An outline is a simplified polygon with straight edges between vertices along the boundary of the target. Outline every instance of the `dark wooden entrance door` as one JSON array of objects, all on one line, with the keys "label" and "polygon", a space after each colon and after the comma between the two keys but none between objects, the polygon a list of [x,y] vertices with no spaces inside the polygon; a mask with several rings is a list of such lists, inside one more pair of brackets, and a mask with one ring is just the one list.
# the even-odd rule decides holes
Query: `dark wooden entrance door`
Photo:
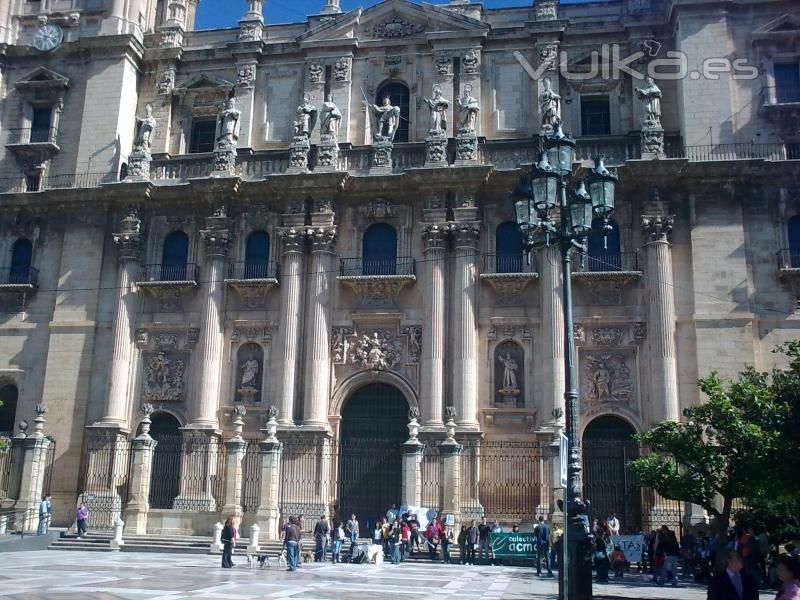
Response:
[{"label": "dark wooden entrance door", "polygon": [[627,422],[615,416],[602,416],[591,421],[584,431],[583,440],[583,472],[584,496],[590,503],[590,517],[602,520],[608,518],[612,511],[616,513],[623,533],[632,533],[641,529],[641,494],[637,478],[628,465],[629,461],[639,457],[639,444],[631,436],[636,432]]},{"label": "dark wooden entrance door", "polygon": [[348,399],[342,412],[337,476],[338,486],[338,517],[349,518],[349,514],[356,514],[363,527],[368,520],[372,523],[385,514],[392,504],[400,505],[402,479],[401,446],[408,436],[406,425],[407,421],[408,405],[402,393],[395,387],[380,382],[360,388]]}]

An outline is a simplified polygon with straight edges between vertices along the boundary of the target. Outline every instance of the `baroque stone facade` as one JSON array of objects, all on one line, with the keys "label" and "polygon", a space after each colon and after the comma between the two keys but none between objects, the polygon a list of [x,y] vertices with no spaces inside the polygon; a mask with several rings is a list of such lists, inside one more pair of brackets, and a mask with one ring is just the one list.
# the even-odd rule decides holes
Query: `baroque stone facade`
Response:
[{"label": "baroque stone facade", "polygon": [[[193,29],[194,9],[169,15],[160,3],[134,0],[95,12],[0,13],[2,99],[0,142],[0,385],[18,389],[15,423],[28,418],[40,401],[60,416],[47,429],[56,442],[52,490],[61,522],[86,485],[78,477],[95,459],[82,449],[134,442],[153,456],[150,419],[157,433],[168,415],[188,445],[224,444],[233,478],[243,437],[270,433],[262,443],[263,463],[277,469],[280,438],[301,439],[320,452],[341,440],[344,408],[356,390],[378,384],[398,389],[415,418],[404,461],[419,440],[550,442],[563,424],[564,358],[560,257],[551,247],[524,255],[516,240],[511,192],[539,150],[539,133],[559,123],[578,139],[576,161],[586,168],[598,154],[620,175],[612,231],[589,241],[589,255],[572,260],[582,430],[598,416],[615,416],[637,432],[660,420],[680,418],[681,408],[701,400],[694,382],[713,369],[732,376],[745,364],[770,367],[774,345],[795,337],[800,279],[789,227],[800,212],[797,121],[776,78],[775,63],[799,65],[797,8],[789,0],[736,5],[726,15],[671,2],[558,5],[557,1],[485,12],[479,4],[421,5],[391,0],[367,9],[280,26],[264,25],[259,2],[242,2],[240,27],[183,35]],[[633,63],[643,68],[667,49],[682,49],[691,65],[709,56],[737,56],[762,67],[754,77],[649,81],[604,75],[571,78],[569,71],[588,72],[601,42],[642,54]],[[30,48],[40,18],[64,28],[64,42],[47,53]],[[170,528],[147,520],[147,507],[136,504],[137,522],[157,531]],[[214,503],[212,491],[202,490],[204,511]],[[192,506],[182,488],[174,506]],[[277,503],[262,507],[276,520]],[[435,121],[427,99],[438,101]]]}]

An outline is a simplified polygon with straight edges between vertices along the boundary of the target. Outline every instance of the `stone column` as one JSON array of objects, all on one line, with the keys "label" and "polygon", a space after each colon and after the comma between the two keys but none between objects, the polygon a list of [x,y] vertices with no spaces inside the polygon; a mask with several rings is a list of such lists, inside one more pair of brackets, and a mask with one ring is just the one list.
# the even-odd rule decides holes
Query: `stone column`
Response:
[{"label": "stone column", "polygon": [[197,356],[199,374],[195,404],[192,408],[193,417],[190,428],[199,429],[218,429],[218,416],[224,341],[223,318],[223,300],[226,260],[231,241],[230,224],[224,208],[216,209],[213,216],[206,219],[206,229],[201,231],[206,260],[203,276],[205,293],[202,316],[201,334],[199,340]]},{"label": "stone column", "polygon": [[146,415],[141,423],[141,433],[131,443],[133,453],[128,491],[128,500],[125,512],[129,530],[135,535],[142,535],[147,533],[147,516],[149,509],[149,498],[154,451],[158,442],[149,435],[151,422],[150,415],[154,408],[150,405],[142,405],[142,411]]},{"label": "stone column", "polygon": [[671,247],[667,238],[672,229],[673,221],[672,216],[642,216],[642,230],[647,240],[644,246],[646,257],[646,274],[645,283],[647,296],[648,316],[647,349],[650,363],[649,378],[651,389],[652,422],[679,421],[679,409],[675,336],[676,320],[674,298]]},{"label": "stone column", "polygon": [[455,225],[455,269],[453,295],[452,321],[454,328],[453,401],[459,419],[457,423],[460,428],[478,429],[477,409],[478,405],[477,388],[477,341],[478,329],[476,321],[476,308],[477,292],[476,275],[477,247],[480,229],[476,223],[460,223]]},{"label": "stone column", "polygon": [[260,443],[261,459],[260,502],[256,514],[257,520],[261,525],[262,530],[270,541],[279,539],[280,519],[280,509],[279,504],[280,496],[281,464],[283,445],[276,436],[278,424],[276,419],[277,411],[274,407],[270,407],[269,419],[265,427],[266,438]]},{"label": "stone column", "polygon": [[306,313],[308,317],[305,342],[306,359],[305,376],[305,400],[303,410],[303,426],[329,428],[327,416],[330,391],[330,321],[331,283],[333,279],[333,251],[336,233],[335,227],[308,228],[306,233],[311,243],[311,263],[309,271],[309,287]]},{"label": "stone column", "polygon": [[244,457],[247,443],[242,436],[242,432],[244,423],[243,418],[246,413],[246,407],[240,404],[234,407],[234,415],[233,422],[235,435],[225,442],[226,451],[225,500],[223,507],[223,514],[227,516],[233,516],[240,520],[243,513],[241,501],[243,473],[242,468],[242,461]]},{"label": "stone column", "polygon": [[17,466],[19,470],[17,475],[12,473],[14,487],[17,491],[16,500],[13,506],[17,516],[17,524],[16,528],[18,532],[34,532],[38,525],[38,509],[42,498],[47,462],[47,454],[51,441],[43,435],[44,418],[47,408],[41,404],[36,407],[35,429],[33,435],[26,437],[17,437],[12,440],[13,451],[21,454],[21,459]]},{"label": "stone column", "polygon": [[410,437],[402,446],[402,482],[401,505],[417,507],[421,505],[422,485],[422,476],[421,467],[424,446],[417,438],[419,430],[419,424],[417,420],[420,412],[416,409],[412,409],[409,414],[410,418],[408,426]]},{"label": "stone column", "polygon": [[448,230],[447,226],[427,225],[423,232],[425,267],[425,279],[423,288],[424,298],[424,318],[426,325],[423,335],[423,345],[421,355],[421,389],[420,400],[423,426],[442,427],[442,417],[444,390],[445,309],[445,261]]},{"label": "stone column", "polygon": [[293,424],[295,405],[295,395],[297,379],[297,365],[300,329],[302,284],[304,280],[302,271],[303,247],[303,238],[299,229],[287,228],[279,231],[283,254],[281,270],[281,309],[275,377],[278,389],[276,399],[279,423],[287,425]]},{"label": "stone column", "polygon": [[[541,340],[540,353],[541,351],[543,380],[538,383],[542,391],[541,402],[541,413],[544,419],[552,423],[561,421],[564,415],[564,396],[565,392],[564,369],[565,360],[564,317],[562,294],[561,259],[560,250],[556,245],[539,250],[537,261],[540,284],[539,288],[542,297]],[[553,414],[554,409],[558,409],[562,417],[556,418]]]},{"label": "stone column", "polygon": [[109,385],[104,417],[95,425],[126,429],[128,425],[129,413],[129,392],[131,385],[131,370],[135,349],[132,333],[131,323],[136,311],[137,298],[132,286],[139,275],[142,245],[141,224],[137,211],[132,210],[122,219],[119,233],[114,233],[113,238],[118,248],[119,265],[116,292],[116,312],[112,330],[113,344],[109,377]]},{"label": "stone column", "polygon": [[439,446],[439,451],[443,461],[442,468],[442,495],[443,501],[441,513],[446,514],[453,514],[457,526],[461,519],[460,500],[460,455],[463,447],[457,443],[454,436],[456,427],[455,416],[456,411],[452,407],[448,407],[448,421],[445,426],[447,431],[447,438]]}]

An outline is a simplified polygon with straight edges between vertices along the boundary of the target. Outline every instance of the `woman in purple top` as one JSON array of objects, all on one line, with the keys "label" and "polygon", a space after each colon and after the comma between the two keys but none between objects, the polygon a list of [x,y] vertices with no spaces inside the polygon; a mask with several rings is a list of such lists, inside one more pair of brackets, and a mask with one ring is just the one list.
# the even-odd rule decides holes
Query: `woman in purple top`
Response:
[{"label": "woman in purple top", "polygon": [[84,502],[82,502],[79,507],[76,511],[76,519],[77,525],[78,539],[81,539],[83,535],[86,535],[87,527],[86,521],[88,517],[89,511]]}]

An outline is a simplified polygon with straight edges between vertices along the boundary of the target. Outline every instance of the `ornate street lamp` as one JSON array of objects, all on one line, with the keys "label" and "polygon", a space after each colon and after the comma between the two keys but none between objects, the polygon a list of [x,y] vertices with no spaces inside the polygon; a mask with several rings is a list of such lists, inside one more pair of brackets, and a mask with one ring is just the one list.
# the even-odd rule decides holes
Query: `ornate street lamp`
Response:
[{"label": "ornate street lamp", "polygon": [[[525,248],[529,252],[536,247],[558,245],[561,251],[562,263],[565,352],[565,381],[566,433],[568,440],[568,484],[566,492],[566,524],[564,530],[564,557],[559,574],[559,595],[562,600],[584,600],[592,597],[592,541],[583,524],[587,506],[582,497],[581,482],[582,459],[577,427],[578,401],[576,386],[576,369],[571,290],[571,251],[587,252],[582,240],[591,233],[596,218],[602,224],[597,228],[604,234],[611,229],[609,218],[613,212],[617,177],[604,166],[602,158],[597,158],[586,183],[581,179],[568,199],[567,189],[571,176],[576,143],[574,139],[564,134],[559,123],[551,136],[543,138],[544,151],[528,176],[523,176],[511,197],[514,204],[517,223],[524,237]],[[559,220],[554,222],[553,213],[559,202]]]}]

